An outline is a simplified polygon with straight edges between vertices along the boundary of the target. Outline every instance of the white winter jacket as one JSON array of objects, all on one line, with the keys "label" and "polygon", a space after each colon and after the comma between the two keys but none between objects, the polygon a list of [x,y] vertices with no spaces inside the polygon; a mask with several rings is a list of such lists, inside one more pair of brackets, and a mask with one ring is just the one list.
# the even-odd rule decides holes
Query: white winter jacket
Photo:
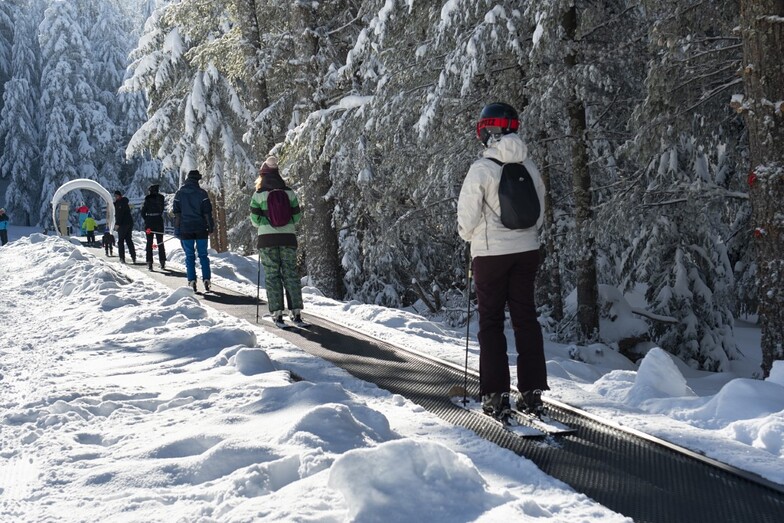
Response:
[{"label": "white winter jacket", "polygon": [[[527,146],[517,134],[506,134],[496,141],[491,140],[482,157],[472,164],[463,183],[458,200],[458,230],[460,237],[471,243],[471,257],[501,255],[536,250],[540,247],[538,231],[543,222],[545,188],[540,174],[534,163],[527,156]],[[523,163],[533,180],[540,201],[540,215],[535,228],[518,230],[508,229],[501,223],[498,191],[502,167],[488,158],[494,158],[505,163]]]}]

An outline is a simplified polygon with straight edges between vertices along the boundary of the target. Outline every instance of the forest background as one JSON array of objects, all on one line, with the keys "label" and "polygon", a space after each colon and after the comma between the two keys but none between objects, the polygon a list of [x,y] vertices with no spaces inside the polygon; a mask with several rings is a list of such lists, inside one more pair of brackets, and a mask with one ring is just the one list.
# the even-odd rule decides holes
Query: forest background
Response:
[{"label": "forest background", "polygon": [[[300,237],[302,273],[327,296],[397,307],[414,306],[458,325],[466,319],[467,246],[456,235],[455,203],[465,172],[481,150],[473,127],[484,104],[501,100],[519,109],[522,135],[548,186],[538,299],[543,327],[558,340],[603,341],[633,357],[635,345],[649,339],[697,368],[720,371],[741,354],[732,333],[736,316],[756,318],[762,329],[762,376],[767,376],[773,360],[784,359],[784,118],[784,6],[780,0],[533,0],[529,1],[303,0],[7,0],[0,2],[0,200],[15,224],[48,227],[51,195],[66,181],[84,177],[139,198],[153,182],[171,194],[190,169],[199,169],[214,202],[218,226],[210,242],[217,251],[253,252],[256,236],[248,218],[248,204],[259,164],[272,151],[280,157],[283,172],[305,207]],[[644,293],[644,305],[634,310],[644,321],[636,332],[614,337],[601,323],[612,319],[630,291]],[[66,199],[100,208],[98,196],[74,190]]]}]

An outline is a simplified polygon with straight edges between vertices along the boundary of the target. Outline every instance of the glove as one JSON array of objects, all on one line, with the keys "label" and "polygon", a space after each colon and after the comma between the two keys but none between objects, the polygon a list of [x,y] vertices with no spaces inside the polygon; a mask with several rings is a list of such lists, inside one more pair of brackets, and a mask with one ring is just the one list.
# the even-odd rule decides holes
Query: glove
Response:
[{"label": "glove", "polygon": [[174,236],[179,239],[180,239],[180,230],[179,228],[175,228],[174,231]]}]

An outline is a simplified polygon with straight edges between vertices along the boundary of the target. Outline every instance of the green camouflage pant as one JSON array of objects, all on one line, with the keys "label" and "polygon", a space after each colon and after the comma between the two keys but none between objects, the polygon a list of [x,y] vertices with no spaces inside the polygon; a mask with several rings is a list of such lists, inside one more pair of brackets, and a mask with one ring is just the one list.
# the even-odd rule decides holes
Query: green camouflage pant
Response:
[{"label": "green camouflage pant", "polygon": [[270,313],[284,310],[283,292],[284,288],[288,296],[289,310],[302,310],[303,304],[300,279],[296,267],[296,258],[297,252],[295,247],[282,247],[264,247],[259,249],[260,260],[265,272],[265,282],[268,305]]}]

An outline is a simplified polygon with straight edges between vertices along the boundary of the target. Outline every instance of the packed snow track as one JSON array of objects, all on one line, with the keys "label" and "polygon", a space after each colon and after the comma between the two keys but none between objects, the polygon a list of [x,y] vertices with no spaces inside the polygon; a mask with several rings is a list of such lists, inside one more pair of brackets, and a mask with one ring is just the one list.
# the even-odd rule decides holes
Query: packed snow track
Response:
[{"label": "packed snow track", "polygon": [[[482,437],[531,460],[542,470],[611,509],[640,522],[662,523],[685,522],[780,522],[784,511],[784,488],[754,475],[705,458],[681,448],[611,424],[565,405],[550,402],[549,409],[554,418],[578,429],[573,434],[544,438],[523,438],[506,430],[482,416],[454,405],[448,396],[451,387],[463,384],[464,372],[451,364],[413,353],[312,315],[303,314],[312,327],[305,329],[281,330],[266,322],[260,324],[307,352],[332,362],[355,376],[415,402],[448,422],[470,429]],[[217,294],[198,297],[212,307],[252,323],[256,322],[255,297],[240,295],[213,282]],[[184,274],[176,271],[147,272],[145,267],[136,268],[172,289],[184,285]],[[467,389],[474,394],[478,388],[478,377],[469,372]]]}]

